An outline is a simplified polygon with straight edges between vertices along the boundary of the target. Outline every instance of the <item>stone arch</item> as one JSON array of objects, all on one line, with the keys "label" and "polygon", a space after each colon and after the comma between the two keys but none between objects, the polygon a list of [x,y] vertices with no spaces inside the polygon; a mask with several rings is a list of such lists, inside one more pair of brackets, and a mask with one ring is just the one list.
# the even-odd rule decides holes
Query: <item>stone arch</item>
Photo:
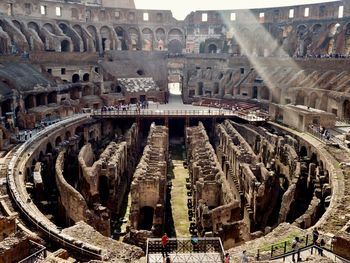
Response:
[{"label": "stone arch", "polygon": [[306,35],[307,31],[308,30],[306,25],[305,24],[301,24],[299,25],[298,25],[296,29],[297,35],[299,37],[303,37],[305,33]]},{"label": "stone arch", "polygon": [[74,31],[79,35],[83,42],[83,50],[84,52],[88,50],[88,45],[86,37],[84,35],[82,27],[79,25],[74,25],[73,28]]},{"label": "stone arch", "polygon": [[131,50],[140,50],[140,36],[139,32],[136,28],[132,27],[133,28],[129,28],[128,31],[130,39],[131,46]]},{"label": "stone arch", "polygon": [[66,39],[65,39],[61,41],[61,52],[68,52],[72,51],[70,49],[70,42]]},{"label": "stone arch", "polygon": [[308,156],[308,152],[306,146],[301,146],[299,153],[299,155],[301,158],[306,157]]},{"label": "stone arch", "polygon": [[328,109],[328,98],[327,94],[323,94],[320,100],[320,106],[319,108],[324,111],[327,111]]},{"label": "stone arch", "polygon": [[40,34],[40,30],[38,24],[34,22],[29,22],[27,26],[29,27],[27,28],[34,30],[38,35]]},{"label": "stone arch", "polygon": [[25,108],[28,109],[36,107],[36,99],[34,95],[32,94],[28,95],[25,99]]},{"label": "stone arch", "polygon": [[101,37],[102,49],[103,51],[108,50],[113,50],[113,39],[112,30],[107,26],[103,26],[102,28],[101,26],[100,33]]},{"label": "stone arch", "polygon": [[50,92],[48,95],[48,104],[53,103],[57,103],[57,93],[55,90],[54,92]]},{"label": "stone arch", "polygon": [[154,38],[153,31],[149,28],[144,28],[142,31],[143,46],[142,49],[147,51],[151,51],[153,50],[153,46]]},{"label": "stone arch", "polygon": [[60,24],[59,22],[59,27],[66,36],[70,38],[73,44],[73,51],[78,52],[80,52],[80,40],[78,36],[77,37],[77,33],[72,30],[72,28],[68,28],[70,27],[66,24],[62,22]]},{"label": "stone arch", "polygon": [[217,53],[217,51],[218,49],[216,44],[214,43],[212,43],[208,45],[208,53]]},{"label": "stone arch", "polygon": [[166,37],[165,30],[163,28],[159,28],[156,30],[156,34],[157,48],[159,50],[164,50],[164,48]]},{"label": "stone arch", "polygon": [[95,26],[91,25],[90,24],[87,28],[88,32],[91,34],[94,44],[96,50],[99,51],[100,49],[99,39],[98,36],[97,31]]},{"label": "stone arch", "polygon": [[48,154],[49,153],[53,153],[53,147],[51,143],[52,142],[48,142],[46,146],[46,148],[45,153]]},{"label": "stone arch", "polygon": [[128,50],[128,35],[126,31],[121,27],[116,27],[115,30],[117,36],[118,42],[118,50]]},{"label": "stone arch", "polygon": [[76,83],[80,81],[80,77],[79,74],[73,74],[72,77],[72,83]]},{"label": "stone arch", "polygon": [[268,87],[266,86],[264,86],[260,88],[260,98],[263,100],[269,100],[270,98],[270,91]]},{"label": "stone arch", "polygon": [[36,102],[37,106],[46,105],[47,99],[46,101],[47,95],[46,93],[39,93],[41,94],[37,94],[36,97]]},{"label": "stone arch", "polygon": [[52,34],[55,34],[54,26],[50,23],[45,23],[43,26],[44,30],[45,29]]},{"label": "stone arch", "polygon": [[183,41],[183,33],[180,29],[176,28],[173,28],[169,31],[168,36],[168,42],[169,42],[173,40],[177,40],[182,43]]},{"label": "stone arch", "polygon": [[55,147],[57,147],[61,144],[62,140],[62,139],[59,135],[55,140]]},{"label": "stone arch", "polygon": [[83,80],[84,82],[88,82],[90,79],[90,74],[89,73],[85,73],[83,76]]},{"label": "stone arch", "polygon": [[350,102],[347,98],[345,101],[344,99],[343,106],[343,118],[346,119],[350,119]]},{"label": "stone arch", "polygon": [[317,108],[318,103],[319,99],[319,97],[317,93],[316,92],[312,92],[309,97],[309,107],[313,108]]},{"label": "stone arch", "polygon": [[328,40],[326,53],[328,54],[332,54],[334,53],[336,49],[335,42],[336,35],[338,34],[338,30],[340,26],[340,24],[338,23],[330,23],[332,24],[328,25],[328,35],[327,42]]},{"label": "stone arch", "polygon": [[169,52],[174,54],[178,53],[182,53],[183,47],[183,46],[182,42],[177,39],[172,39],[174,40],[169,41],[168,46],[168,50]]},{"label": "stone arch", "polygon": [[320,24],[316,24],[312,26],[311,29],[312,33],[315,35],[319,35],[321,33],[322,29],[322,25]]},{"label": "stone arch", "polygon": [[302,90],[298,90],[296,93],[295,104],[298,105],[305,105],[305,103],[306,93]]},{"label": "stone arch", "polygon": [[66,131],[65,136],[65,140],[67,140],[68,142],[69,138],[71,138],[71,132],[70,131]]}]

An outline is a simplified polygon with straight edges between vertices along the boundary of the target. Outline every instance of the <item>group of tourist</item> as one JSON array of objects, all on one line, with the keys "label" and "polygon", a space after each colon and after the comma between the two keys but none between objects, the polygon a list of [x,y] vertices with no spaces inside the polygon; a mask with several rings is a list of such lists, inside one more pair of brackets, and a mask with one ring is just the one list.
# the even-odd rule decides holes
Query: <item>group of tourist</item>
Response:
[{"label": "group of tourist", "polygon": [[123,103],[118,104],[115,106],[104,106],[101,108],[101,112],[105,112],[118,111],[116,112],[122,111],[135,110],[136,112],[140,112],[141,109],[148,109],[149,107],[149,102],[147,101],[141,101],[143,102],[138,102],[135,104],[127,103],[129,104],[121,104]]},{"label": "group of tourist", "polygon": [[310,129],[311,129],[313,133],[316,133],[323,137],[325,139],[329,140],[331,139],[331,135],[329,131],[329,130],[322,126],[318,126],[310,125]]},{"label": "group of tourist", "polygon": [[[318,228],[314,228],[312,232],[312,239],[313,243],[311,244],[315,245],[319,256],[323,256],[323,248],[325,245],[325,240],[322,238],[320,238],[320,235],[317,229]],[[292,242],[291,244],[292,252],[293,252],[292,256],[292,260],[293,262],[297,262],[302,261],[302,259],[300,255],[300,251],[301,239],[300,241],[299,237],[295,237]],[[311,255],[313,252],[313,246],[311,249]],[[296,255],[296,260],[295,258]]]}]

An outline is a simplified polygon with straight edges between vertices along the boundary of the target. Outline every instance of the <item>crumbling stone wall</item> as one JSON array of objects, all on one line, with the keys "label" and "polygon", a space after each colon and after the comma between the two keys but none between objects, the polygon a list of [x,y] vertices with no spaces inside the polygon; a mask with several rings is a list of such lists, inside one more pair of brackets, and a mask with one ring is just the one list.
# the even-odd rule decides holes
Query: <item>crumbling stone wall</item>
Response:
[{"label": "crumbling stone wall", "polygon": [[265,128],[239,124],[231,121],[227,121],[216,126],[217,153],[219,161],[234,193],[240,196],[240,200],[244,215],[244,220],[251,232],[262,230],[267,226],[273,226],[286,221],[293,222],[300,227],[305,228],[314,225],[325,209],[323,202],[331,192],[327,185],[327,179],[323,177],[324,172],[315,155],[316,160],[307,158],[301,159],[298,152],[299,142],[290,136],[283,134],[274,134]]},{"label": "crumbling stone wall", "polygon": [[8,217],[0,216],[0,242],[6,238],[7,237],[16,232],[17,228],[16,224],[16,220],[15,217]]},{"label": "crumbling stone wall", "polygon": [[[131,187],[131,197],[132,201],[130,211],[130,224],[129,229],[130,233],[128,234],[127,241],[144,247],[147,237],[158,237],[162,235],[165,217],[166,192],[167,186],[167,171],[168,149],[168,128],[164,126],[157,126],[153,123],[150,128],[146,146],[141,159],[135,171]],[[147,220],[148,224],[144,224]]]},{"label": "crumbling stone wall", "polygon": [[204,236],[212,232],[222,238],[225,246],[231,246],[236,242],[242,238],[240,232],[241,228],[237,222],[242,219],[240,212],[241,208],[238,199],[231,190],[231,186],[222,170],[213,148],[210,143],[204,127],[202,123],[197,126],[186,128],[186,140],[187,156],[189,163],[189,168],[192,184],[193,197],[196,210],[196,218],[197,226],[200,235]]}]

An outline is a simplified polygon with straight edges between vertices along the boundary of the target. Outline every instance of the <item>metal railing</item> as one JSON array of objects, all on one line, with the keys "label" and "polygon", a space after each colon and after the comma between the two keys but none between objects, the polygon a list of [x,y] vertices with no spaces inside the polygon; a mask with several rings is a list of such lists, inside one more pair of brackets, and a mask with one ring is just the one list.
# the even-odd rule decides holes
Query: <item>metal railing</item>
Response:
[{"label": "metal railing", "polygon": [[297,251],[290,251],[278,256],[272,257],[269,259],[272,260],[283,259],[284,262],[286,258],[290,256],[299,254],[302,252],[306,251],[310,251],[310,254],[314,254],[312,253],[318,254],[333,260],[336,262],[350,263],[350,260],[344,258],[334,253],[334,252],[327,248],[316,245],[308,245],[308,246],[301,248]]},{"label": "metal railing", "polygon": [[35,263],[40,262],[44,259],[46,258],[46,247],[42,246],[42,245],[37,243],[30,240],[30,256],[27,257],[18,262],[19,263]]},{"label": "metal railing", "polygon": [[139,110],[141,111],[135,110],[105,110],[107,111],[96,110],[91,113],[91,117],[135,117],[139,116],[146,117],[159,117],[180,116],[199,117],[203,116],[204,117],[208,116],[213,117],[238,117],[245,120],[250,121],[265,121],[269,118],[266,115],[257,113],[257,114],[246,113],[238,111],[223,110],[217,109],[209,109],[207,110]]},{"label": "metal railing", "polygon": [[[224,251],[221,240],[222,239],[214,237],[212,238],[196,238],[196,243],[190,238],[169,238],[167,244],[166,249],[166,253],[170,255],[173,262],[185,262],[183,263],[192,262],[204,262],[222,263],[224,258]],[[147,263],[157,263],[155,262],[163,263],[164,258],[162,257],[162,253],[165,253],[160,238],[151,238],[147,240],[146,255],[147,259]]]},{"label": "metal railing", "polygon": [[102,259],[101,251],[98,251],[98,248],[91,245],[89,246],[83,246],[83,243],[79,246],[75,244],[75,239],[61,235],[60,230],[42,221],[27,203],[29,200],[23,200],[23,197],[17,188],[15,176],[19,176],[20,171],[18,170],[20,161],[21,162],[23,157],[28,158],[25,154],[27,150],[29,150],[33,143],[38,141],[51,132],[56,130],[61,127],[69,125],[89,118],[89,114],[79,114],[49,126],[39,132],[29,139],[19,147],[13,153],[8,165],[7,172],[7,179],[9,192],[12,199],[23,216],[39,230],[51,239],[59,243],[63,246],[74,250],[82,255],[84,255],[94,259]]}]

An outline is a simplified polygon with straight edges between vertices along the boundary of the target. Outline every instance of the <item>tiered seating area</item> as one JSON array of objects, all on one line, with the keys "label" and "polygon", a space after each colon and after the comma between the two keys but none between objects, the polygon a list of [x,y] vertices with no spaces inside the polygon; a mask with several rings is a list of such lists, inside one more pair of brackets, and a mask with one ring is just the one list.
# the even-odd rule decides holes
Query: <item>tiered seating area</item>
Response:
[{"label": "tiered seating area", "polygon": [[193,105],[198,106],[204,106],[216,108],[220,108],[230,110],[236,110],[244,112],[259,110],[260,109],[259,105],[251,102],[249,102],[234,100],[205,98],[201,98],[198,102],[194,102]]},{"label": "tiered seating area", "polygon": [[119,85],[123,87],[126,91],[131,92],[138,92],[142,91],[146,92],[152,90],[158,91],[160,89],[159,88],[152,78],[120,78],[119,80],[118,78]]}]

